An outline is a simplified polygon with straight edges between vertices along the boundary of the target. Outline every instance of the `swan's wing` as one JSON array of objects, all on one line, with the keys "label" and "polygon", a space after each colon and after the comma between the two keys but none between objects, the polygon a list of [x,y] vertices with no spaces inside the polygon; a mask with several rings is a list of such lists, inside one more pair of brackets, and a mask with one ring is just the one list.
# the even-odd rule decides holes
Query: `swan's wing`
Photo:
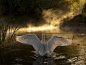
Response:
[{"label": "swan's wing", "polygon": [[41,44],[41,43],[39,39],[36,35],[32,34],[25,34],[27,35],[17,36],[16,37],[16,41],[26,44],[28,44],[32,45],[37,52],[39,52],[39,48]]},{"label": "swan's wing", "polygon": [[72,44],[70,43],[72,42],[68,39],[62,38],[64,37],[57,36],[53,36],[47,43],[47,50],[48,48],[49,52],[53,52],[54,49],[58,46],[64,46]]}]

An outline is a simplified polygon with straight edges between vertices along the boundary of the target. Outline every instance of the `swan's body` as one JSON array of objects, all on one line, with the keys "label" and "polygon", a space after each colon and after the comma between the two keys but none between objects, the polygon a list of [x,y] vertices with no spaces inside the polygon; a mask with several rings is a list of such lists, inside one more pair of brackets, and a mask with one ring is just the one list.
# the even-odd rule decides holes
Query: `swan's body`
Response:
[{"label": "swan's body", "polygon": [[58,46],[64,46],[72,44],[71,43],[71,41],[62,37],[58,36],[53,36],[46,44],[45,41],[44,34],[42,34],[42,43],[37,36],[33,34],[25,34],[27,35],[17,36],[16,37],[16,41],[23,43],[32,45],[37,52],[42,56],[44,56],[46,54],[51,55],[52,54],[54,49]]}]

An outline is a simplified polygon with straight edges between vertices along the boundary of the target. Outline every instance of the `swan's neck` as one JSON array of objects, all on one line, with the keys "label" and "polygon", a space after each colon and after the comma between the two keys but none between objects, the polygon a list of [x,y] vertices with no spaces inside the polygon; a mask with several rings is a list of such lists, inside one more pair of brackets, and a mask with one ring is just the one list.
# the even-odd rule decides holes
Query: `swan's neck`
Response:
[{"label": "swan's neck", "polygon": [[43,32],[42,34],[42,44],[46,43],[45,42],[45,36]]}]

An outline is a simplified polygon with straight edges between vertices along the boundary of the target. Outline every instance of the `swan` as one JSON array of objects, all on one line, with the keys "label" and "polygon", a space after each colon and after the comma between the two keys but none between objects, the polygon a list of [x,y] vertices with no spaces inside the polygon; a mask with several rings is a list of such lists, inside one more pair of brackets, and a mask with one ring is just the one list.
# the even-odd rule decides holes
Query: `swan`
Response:
[{"label": "swan", "polygon": [[20,36],[16,36],[16,41],[22,43],[32,45],[33,47],[39,55],[44,56],[47,54],[48,55],[52,55],[52,54],[54,50],[57,46],[64,46],[71,45],[71,40],[64,38],[60,36],[56,36],[56,35],[51,37],[51,40],[50,38],[46,44],[45,41],[45,36],[43,32],[42,34],[42,41],[40,41],[38,37],[34,34],[28,34]]}]

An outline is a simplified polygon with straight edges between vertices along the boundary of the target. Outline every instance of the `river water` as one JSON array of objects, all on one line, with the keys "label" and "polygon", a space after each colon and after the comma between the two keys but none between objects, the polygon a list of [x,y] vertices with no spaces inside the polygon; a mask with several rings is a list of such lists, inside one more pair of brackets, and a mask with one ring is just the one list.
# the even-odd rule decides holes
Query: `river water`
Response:
[{"label": "river water", "polygon": [[[86,35],[84,31],[84,33],[80,32],[79,34],[79,32],[75,33],[77,32],[72,32],[72,30],[69,31],[69,29],[64,31],[62,28],[63,31],[58,32],[54,32],[57,30],[53,30],[52,32],[50,31],[46,32],[48,31],[36,32],[30,32],[30,34],[34,34],[38,36],[37,37],[41,40],[42,39],[41,36],[42,38],[41,34],[44,33],[45,33],[45,39],[46,43],[53,35],[56,35],[64,37],[69,39],[72,40],[72,44],[68,46],[58,46],[54,51],[56,54],[56,56],[52,58],[42,57],[34,53],[34,51],[35,51],[31,45],[27,45],[16,42],[14,44],[10,45],[9,46],[4,48],[2,46],[0,49],[0,65],[86,65]],[[28,34],[27,32],[23,34]],[[23,33],[19,34],[17,35],[23,35],[21,34]]]}]

